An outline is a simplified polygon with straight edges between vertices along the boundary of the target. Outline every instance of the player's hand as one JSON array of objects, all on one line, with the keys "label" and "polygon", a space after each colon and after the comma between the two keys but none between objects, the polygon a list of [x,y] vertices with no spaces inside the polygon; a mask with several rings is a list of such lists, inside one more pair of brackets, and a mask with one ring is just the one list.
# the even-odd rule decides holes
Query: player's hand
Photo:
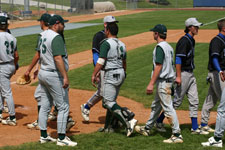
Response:
[{"label": "player's hand", "polygon": [[64,78],[63,81],[63,88],[65,89],[69,87],[69,82],[68,78]]},{"label": "player's hand", "polygon": [[39,70],[37,69],[36,69],[33,74],[33,80],[34,78],[35,80],[38,75]]},{"label": "player's hand", "polygon": [[149,84],[146,89],[146,94],[149,95],[153,93],[154,85]]},{"label": "player's hand", "polygon": [[92,75],[91,81],[93,86],[96,88],[96,77]]},{"label": "player's hand", "polygon": [[24,74],[25,80],[28,81],[30,77],[29,74],[31,73],[28,71],[27,70]]},{"label": "player's hand", "polygon": [[225,75],[223,71],[220,71],[219,73],[220,77],[223,82],[225,81]]},{"label": "player's hand", "polygon": [[181,84],[181,77],[176,77],[175,81],[179,87]]}]

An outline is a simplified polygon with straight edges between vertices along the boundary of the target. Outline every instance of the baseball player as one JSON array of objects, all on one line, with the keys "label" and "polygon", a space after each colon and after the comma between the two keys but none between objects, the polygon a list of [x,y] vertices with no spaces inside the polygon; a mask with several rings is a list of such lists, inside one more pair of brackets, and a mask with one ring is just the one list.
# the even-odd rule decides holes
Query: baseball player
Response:
[{"label": "baseball player", "polygon": [[214,134],[214,137],[209,138],[207,142],[203,142],[202,145],[205,146],[223,147],[222,136],[223,138],[225,127],[225,91],[224,87],[225,83],[224,84],[225,76],[224,72],[225,68],[225,58],[224,60],[225,53],[224,48],[225,50],[225,19],[223,19],[218,21],[217,26],[219,30],[219,34],[212,39],[210,43],[209,50],[209,59],[208,68],[209,72],[208,75],[211,79],[208,94],[203,105],[201,126],[203,130],[208,129],[207,125],[210,111],[216,103],[218,99],[222,98],[221,99],[220,103],[217,109],[217,115],[216,126]]},{"label": "baseball player", "polygon": [[[99,78],[100,80],[98,84],[98,89],[87,102],[86,104],[82,104],[81,107],[81,112],[82,116],[85,121],[89,121],[89,117],[90,109],[97,103],[102,99],[102,87],[103,82],[104,70],[102,70],[101,69]],[[101,42],[106,38],[104,30],[101,30],[94,35],[92,45],[93,63],[95,67],[97,62],[97,61],[99,57],[100,49]],[[105,16],[103,20],[104,24],[104,29],[105,27],[106,29],[107,23],[111,23],[115,22],[118,23],[118,21],[116,21],[115,17],[111,16]]]},{"label": "baseball player", "polygon": [[205,100],[202,108],[201,117],[201,126],[200,128],[205,131],[212,132],[214,132],[214,130],[208,126],[208,122],[210,113],[210,110],[216,105],[217,101],[221,99],[221,95],[224,87],[225,87],[225,81],[224,83],[222,79],[223,74],[223,70],[225,70],[225,57],[224,53],[225,45],[225,19],[221,19],[223,20],[218,21],[217,25],[219,30],[219,34],[212,39],[210,43],[209,50],[209,54],[208,71],[209,69],[208,78],[207,78],[210,82],[210,86],[208,92],[208,94]]},{"label": "baseball player", "polygon": [[[176,46],[176,62],[175,60],[176,68],[176,79],[175,81],[177,85],[175,92],[173,101],[173,105],[175,109],[179,107],[182,103],[184,97],[186,94],[190,105],[189,107],[190,111],[190,115],[192,123],[191,133],[194,134],[209,134],[209,132],[205,131],[199,129],[197,120],[198,108],[199,101],[198,96],[196,79],[193,72],[194,68],[195,68],[194,61],[195,41],[194,36],[198,34],[198,30],[202,23],[198,22],[199,21],[195,18],[188,18],[185,22],[185,27],[186,25],[185,31],[185,35],[181,37]],[[157,122],[159,124],[162,124],[164,118],[165,118],[164,113],[162,113],[158,119]],[[159,127],[163,128],[163,126],[161,125]],[[165,132],[165,129],[161,129],[164,130]]]},{"label": "baseball player", "polygon": [[12,76],[16,71],[16,64],[18,63],[19,57],[17,49],[16,51],[17,43],[16,38],[7,32],[8,26],[8,19],[4,16],[0,16],[0,51],[1,49],[0,58],[0,93],[1,93],[0,97],[5,100],[9,109],[9,116],[6,120],[2,120],[2,116],[3,104],[1,99],[0,102],[0,121],[5,125],[9,125],[16,126],[15,107],[11,89],[10,84],[10,79]]},{"label": "baseball player", "polygon": [[[49,23],[49,29],[41,33],[40,43],[40,57],[41,65],[40,70],[38,76],[39,82],[41,86],[41,106],[39,114],[39,126],[41,135],[40,140],[41,143],[51,142],[55,142],[57,141],[57,145],[62,146],[75,146],[78,144],[70,140],[66,135],[66,128],[67,120],[69,112],[69,99],[68,95],[69,81],[67,73],[69,66],[68,61],[68,57],[64,41],[61,35],[59,35],[63,33],[65,27],[64,23],[68,21],[63,19],[60,15],[55,15],[50,18]],[[52,105],[53,100],[58,110],[57,120],[57,124],[58,138],[57,140],[49,136],[47,133],[47,124],[48,114]]]},{"label": "baseball player", "polygon": [[[0,97],[0,101],[2,99],[2,103],[3,103],[4,107],[2,111],[2,112],[7,113],[8,113],[9,109],[8,111],[8,106],[5,104],[4,106],[4,99],[3,99]],[[7,13],[3,12],[0,12],[0,16],[6,17],[7,19],[8,25],[10,21],[9,22],[10,19]],[[11,34],[11,32],[8,28],[6,31],[7,32],[10,34]],[[17,71],[19,67],[19,66],[17,63],[16,68]]]},{"label": "baseball player", "polygon": [[[32,62],[25,73],[25,77],[28,77],[33,68],[37,63],[39,61],[40,55],[39,41],[41,36],[39,33],[36,48],[36,53],[32,61]],[[47,30],[49,27],[49,20],[51,17],[51,15],[46,13],[42,15],[40,19],[37,20],[40,21],[40,26],[43,31]],[[34,96],[37,101],[38,105],[38,115],[41,107],[41,90],[40,85],[39,83],[35,91]],[[75,121],[73,121],[71,117],[68,117],[66,131],[67,131],[75,125]],[[39,129],[38,123],[38,119],[32,123],[26,125],[30,129]],[[50,113],[48,117],[49,120],[56,120],[57,116],[56,114],[56,116],[52,113]],[[39,69],[39,65],[38,64],[34,72],[34,80],[37,77]]]},{"label": "baseball player", "polygon": [[167,30],[166,26],[162,24],[158,24],[153,28],[149,30],[154,32],[153,33],[154,40],[156,40],[157,44],[153,52],[153,67],[152,76],[150,81],[147,87],[146,92],[148,94],[152,94],[153,92],[154,86],[156,83],[156,89],[157,89],[154,101],[152,103],[151,107],[152,111],[151,112],[150,117],[145,126],[136,126],[135,129],[137,132],[143,135],[148,136],[150,135],[150,131],[153,127],[156,120],[162,109],[165,113],[165,115],[167,118],[172,127],[172,135],[169,139],[162,141],[165,143],[183,143],[183,139],[181,134],[180,133],[179,121],[178,121],[175,109],[173,108],[171,96],[171,90],[175,75],[173,63],[173,49],[166,41],[167,34]]},{"label": "baseball player", "polygon": [[[38,63],[40,56],[39,52],[40,50],[39,45],[40,47],[39,42],[41,36],[39,33],[36,46],[36,52],[34,57],[33,58],[32,62],[27,69],[24,75],[27,79],[34,66]],[[51,16],[51,15],[46,13],[42,15],[40,19],[37,20],[40,21],[40,26],[43,31],[47,30],[49,26],[48,23]],[[38,84],[37,88],[36,88],[34,96],[37,101],[38,105],[38,113],[39,113],[41,106],[41,91],[40,84]],[[36,128],[34,129],[39,129],[38,124],[38,120],[37,120],[32,123],[27,125],[28,128],[31,129]],[[37,77],[39,68],[39,66],[38,64],[34,72],[34,76],[33,78],[35,79]]]},{"label": "baseball player", "polygon": [[117,104],[116,99],[119,93],[120,88],[125,78],[126,66],[126,51],[125,44],[121,42],[121,41],[117,39],[118,29],[118,25],[114,22],[112,23],[108,23],[105,29],[105,34],[107,38],[107,39],[104,40],[102,44],[101,44],[99,57],[93,73],[92,76],[92,82],[93,86],[95,86],[98,76],[99,71],[102,69],[106,70],[105,71],[103,83],[104,84],[103,89],[103,107],[107,109],[105,125],[105,128],[108,128],[109,125],[111,125],[113,117],[117,118],[126,128],[127,130],[127,136],[130,136],[133,131],[133,129],[137,122],[137,120],[133,119],[130,120],[126,118],[126,117],[123,113],[121,107]]},{"label": "baseball player", "polygon": [[[202,146],[209,146],[218,147],[222,148],[223,147],[223,143],[222,138],[224,134],[225,126],[225,87],[222,92],[221,100],[219,105],[217,109],[217,113],[216,126],[214,134],[214,136],[209,138],[207,142],[201,142]],[[223,80],[224,82],[225,77],[223,72],[223,75],[221,72],[221,80]]]}]

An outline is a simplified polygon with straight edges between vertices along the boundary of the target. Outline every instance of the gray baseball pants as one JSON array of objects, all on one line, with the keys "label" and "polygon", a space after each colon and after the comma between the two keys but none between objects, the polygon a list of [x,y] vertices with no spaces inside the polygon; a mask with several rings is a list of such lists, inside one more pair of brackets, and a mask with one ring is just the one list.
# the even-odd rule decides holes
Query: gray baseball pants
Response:
[{"label": "gray baseball pants", "polygon": [[[117,97],[119,93],[120,88],[125,79],[125,76],[124,69],[120,68],[122,69],[118,69],[105,72],[103,84],[103,102],[103,106],[106,106],[106,108],[111,109],[116,102]],[[116,77],[113,75],[117,74],[118,76]]]},{"label": "gray baseball pants", "polygon": [[172,127],[172,133],[180,133],[180,130],[179,123],[175,109],[173,108],[173,104],[171,96],[171,91],[172,83],[168,83],[165,81],[158,80],[156,84],[156,93],[154,101],[152,102],[151,109],[150,117],[146,124],[146,128],[147,128],[151,129],[154,125],[154,124],[157,119],[159,115],[163,108],[164,113]]},{"label": "gray baseball pants", "polygon": [[0,92],[1,96],[0,109],[3,109],[4,105],[3,102],[3,98],[6,102],[9,110],[9,115],[12,116],[16,115],[15,114],[15,108],[12,92],[10,83],[10,79],[14,73],[15,69],[14,62],[10,62],[12,63],[8,63],[0,64]]},{"label": "gray baseball pants", "polygon": [[206,97],[202,108],[201,115],[201,123],[208,124],[209,119],[210,115],[210,110],[216,105],[217,101],[221,99],[221,95],[223,90],[225,86],[225,82],[222,82],[220,78],[219,73],[217,71],[213,71],[208,73],[208,77],[211,78],[210,85],[209,90],[208,88],[208,93],[207,97]]},{"label": "gray baseball pants", "polygon": [[102,89],[103,85],[105,71],[101,70],[100,73],[100,80],[98,84],[98,89],[87,102],[88,106],[91,108],[92,107],[102,99],[103,91],[103,87]]},{"label": "gray baseball pants", "polygon": [[216,137],[222,138],[224,134],[225,128],[225,89],[223,89],[220,103],[217,110],[217,113],[216,126],[214,134],[215,138]]},{"label": "gray baseball pants", "polygon": [[187,96],[189,103],[189,108],[190,112],[189,116],[197,118],[198,114],[198,107],[199,101],[197,87],[196,78],[195,78],[193,73],[191,72],[182,71],[181,74],[181,81],[182,79],[181,86],[176,87],[173,101],[173,105],[176,110],[180,105],[181,105],[185,95],[187,95]]},{"label": "gray baseball pants", "polygon": [[57,129],[58,133],[65,134],[66,132],[66,128],[67,120],[69,112],[69,106],[68,89],[65,89],[61,86],[63,86],[63,79],[60,75],[60,73],[55,71],[55,72],[46,71],[41,69],[38,75],[40,86],[41,84],[41,108],[39,114],[39,124],[40,130],[47,130],[47,123],[48,115],[52,106],[54,101],[58,110],[57,121]]},{"label": "gray baseball pants", "polygon": [[34,96],[38,104],[39,107],[41,104],[41,86],[39,83],[35,91]]}]

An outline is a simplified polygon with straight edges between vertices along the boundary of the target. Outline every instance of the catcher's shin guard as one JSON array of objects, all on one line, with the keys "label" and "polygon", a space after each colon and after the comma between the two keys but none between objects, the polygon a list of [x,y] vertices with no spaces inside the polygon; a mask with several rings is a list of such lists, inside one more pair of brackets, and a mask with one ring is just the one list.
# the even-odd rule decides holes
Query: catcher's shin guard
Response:
[{"label": "catcher's shin guard", "polygon": [[125,127],[130,128],[130,125],[126,118],[125,118],[123,114],[120,106],[116,104],[114,104],[112,108],[113,114]]},{"label": "catcher's shin guard", "polygon": [[135,114],[130,110],[126,107],[121,107],[121,110],[123,115],[127,120],[128,121],[132,120],[134,118]]}]

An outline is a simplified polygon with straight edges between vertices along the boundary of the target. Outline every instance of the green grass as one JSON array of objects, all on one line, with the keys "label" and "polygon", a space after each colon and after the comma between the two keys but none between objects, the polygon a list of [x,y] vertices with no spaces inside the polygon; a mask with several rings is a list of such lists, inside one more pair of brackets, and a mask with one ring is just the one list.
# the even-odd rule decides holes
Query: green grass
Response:
[{"label": "green grass", "polygon": [[[117,17],[117,20],[119,20],[119,37],[124,37],[144,32],[148,32],[150,27],[151,29],[155,24],[162,23],[166,25],[168,29],[184,29],[184,22],[186,18],[194,16],[198,18],[202,23],[208,22],[224,17],[224,11],[183,11],[179,10],[175,11],[171,11],[167,10],[168,11],[158,11],[148,12]],[[103,25],[94,26],[77,29],[69,30],[65,31],[66,42],[68,53],[72,54],[86,50],[91,49],[93,35],[99,30],[103,29]],[[27,35],[29,36],[18,37],[18,46],[20,57],[19,62],[20,66],[28,65],[31,61],[32,57],[34,54],[34,47],[35,49],[37,35]],[[204,29],[216,29],[216,23],[210,25],[202,27]],[[97,20],[87,21],[89,23],[102,23],[102,18]],[[176,20],[176,23],[173,21]],[[207,16],[205,15],[207,12]]]},{"label": "green grass", "polygon": [[[182,8],[193,7],[193,0],[166,0],[171,4],[167,5],[159,5],[152,3],[147,2],[149,1],[143,0],[139,0],[139,2],[137,4],[137,8]],[[70,0],[38,0],[41,2],[45,2],[53,4],[61,5],[70,6]],[[123,10],[127,9],[126,6],[126,1],[122,0],[110,0],[115,6],[117,10]],[[94,0],[94,2],[104,2],[109,0]],[[39,1],[37,0],[36,0],[34,1]]]},{"label": "green grass", "polygon": [[0,148],[0,150],[47,150],[51,149],[58,150],[111,150],[182,150],[218,150],[222,148],[204,148],[201,146],[201,142],[206,142],[209,137],[213,136],[213,134],[207,135],[194,135],[190,134],[190,130],[191,126],[189,125],[181,125],[182,135],[184,139],[184,143],[180,144],[164,144],[162,141],[170,137],[171,133],[171,129],[166,125],[167,133],[160,133],[153,129],[151,136],[147,137],[141,135],[137,133],[133,133],[132,137],[126,138],[124,130],[120,130],[116,133],[102,133],[94,132],[96,133],[76,135],[70,138],[79,144],[75,147],[60,147],[55,145],[55,143],[40,144],[37,142],[23,144],[19,146],[12,146],[4,147]]},{"label": "green grass", "polygon": [[[151,73],[152,69],[152,52],[155,45],[156,44],[152,44],[147,46],[136,49],[132,51],[128,52],[127,65],[127,77],[120,91],[120,95],[135,100],[135,101],[143,103],[145,107],[149,108],[154,98],[153,94],[150,96],[145,93],[146,88],[150,80]],[[208,90],[208,86],[206,83],[206,78],[208,71],[207,72],[208,56],[208,44],[197,43],[195,50],[195,62],[196,68],[194,72],[195,76],[197,79],[198,90],[200,103],[199,104],[199,108],[201,109]],[[91,76],[93,69],[93,65],[91,64],[77,69],[69,71],[70,85],[71,89],[72,88],[88,90],[96,90],[91,84]],[[189,110],[188,100],[185,98],[183,101],[183,103],[179,109],[184,110]],[[175,44],[173,42],[172,46],[175,48]]]}]

